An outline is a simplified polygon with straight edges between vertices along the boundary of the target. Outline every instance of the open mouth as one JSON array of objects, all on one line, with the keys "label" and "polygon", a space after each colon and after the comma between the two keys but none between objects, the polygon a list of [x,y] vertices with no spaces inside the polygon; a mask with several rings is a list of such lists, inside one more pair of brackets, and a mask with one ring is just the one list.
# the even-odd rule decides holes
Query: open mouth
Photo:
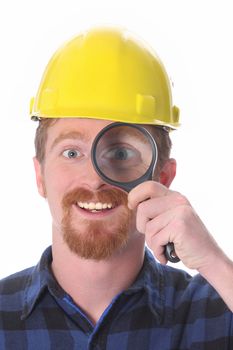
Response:
[{"label": "open mouth", "polygon": [[77,202],[77,206],[82,209],[86,211],[94,213],[107,211],[112,209],[116,206],[113,205],[113,203],[91,202],[79,202],[81,201]]}]

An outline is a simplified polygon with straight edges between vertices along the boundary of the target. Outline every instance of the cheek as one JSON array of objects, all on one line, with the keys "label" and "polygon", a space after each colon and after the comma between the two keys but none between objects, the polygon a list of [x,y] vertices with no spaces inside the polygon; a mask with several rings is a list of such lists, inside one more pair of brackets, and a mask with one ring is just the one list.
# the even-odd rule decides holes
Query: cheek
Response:
[{"label": "cheek", "polygon": [[54,163],[52,160],[50,163],[49,161],[47,165],[45,168],[44,177],[44,181],[46,189],[47,194],[49,195],[53,193],[59,195],[59,193],[63,193],[69,188],[71,181],[72,183],[73,176],[72,172],[70,168],[64,165]]},{"label": "cheek", "polygon": [[62,205],[61,207],[62,200],[64,196],[70,189],[72,185],[72,177],[70,172],[60,167],[53,167],[49,166],[45,168],[44,179],[44,184],[46,193],[46,197],[48,202],[52,217],[57,220],[61,220],[63,214]]}]

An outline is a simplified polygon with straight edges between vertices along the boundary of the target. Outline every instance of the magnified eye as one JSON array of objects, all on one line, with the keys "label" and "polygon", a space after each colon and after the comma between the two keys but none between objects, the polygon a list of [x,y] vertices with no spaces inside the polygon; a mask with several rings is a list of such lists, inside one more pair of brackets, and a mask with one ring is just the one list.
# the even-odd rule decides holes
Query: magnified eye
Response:
[{"label": "magnified eye", "polygon": [[121,147],[119,148],[113,149],[106,153],[108,154],[104,155],[107,157],[105,158],[110,158],[114,160],[127,160],[135,156],[135,151],[134,153],[131,149],[123,148],[125,147]]},{"label": "magnified eye", "polygon": [[106,153],[105,151],[104,158],[105,158],[111,161],[123,161],[121,160],[129,161],[138,157],[138,152],[135,150],[122,146],[118,146],[120,147],[116,147],[109,149]]},{"label": "magnified eye", "polygon": [[105,150],[98,159],[98,162],[99,166],[106,169],[105,171],[110,168],[111,169],[117,172],[120,171],[131,171],[131,169],[135,169],[135,167],[140,166],[142,162],[141,153],[136,149],[133,146],[129,145],[120,144],[118,145],[112,145],[106,148]]},{"label": "magnified eye", "polygon": [[76,151],[78,150],[72,149],[68,149],[67,151],[66,149],[63,153],[63,156],[67,157],[65,158],[70,158],[70,159],[79,157],[80,156],[80,152]]}]

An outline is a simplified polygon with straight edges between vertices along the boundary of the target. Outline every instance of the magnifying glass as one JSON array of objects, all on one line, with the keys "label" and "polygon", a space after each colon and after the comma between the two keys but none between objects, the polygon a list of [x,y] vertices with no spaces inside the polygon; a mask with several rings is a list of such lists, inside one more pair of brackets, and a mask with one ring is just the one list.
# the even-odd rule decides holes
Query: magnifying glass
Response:
[{"label": "magnifying glass", "polygon": [[[144,181],[151,180],[156,166],[158,155],[158,151],[156,143],[154,139],[147,129],[141,126],[134,124],[115,122],[102,129],[97,135],[93,143],[91,153],[92,160],[95,170],[104,181],[112,185],[117,186],[128,192],[133,188]],[[167,243],[165,250],[165,254],[168,260],[172,262],[176,262],[180,260],[175,254],[173,243]]]}]

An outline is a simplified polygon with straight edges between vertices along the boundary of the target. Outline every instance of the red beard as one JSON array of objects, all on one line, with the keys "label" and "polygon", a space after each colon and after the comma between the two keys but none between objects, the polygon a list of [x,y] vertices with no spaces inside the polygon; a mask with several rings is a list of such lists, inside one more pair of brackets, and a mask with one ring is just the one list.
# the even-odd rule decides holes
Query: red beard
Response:
[{"label": "red beard", "polygon": [[[122,249],[126,246],[129,239],[130,223],[131,223],[132,213],[127,206],[127,194],[117,189],[108,189],[100,191],[94,193],[88,190],[80,188],[78,188],[64,195],[62,202],[64,213],[62,221],[63,238],[72,252],[83,258],[88,259],[101,260],[109,258],[113,253]],[[116,222],[109,225],[109,220],[95,220],[81,219],[80,228],[74,227],[71,206],[76,205],[77,201],[84,202],[88,202],[92,201],[106,203],[112,203],[114,207],[116,206],[123,205]]]}]

